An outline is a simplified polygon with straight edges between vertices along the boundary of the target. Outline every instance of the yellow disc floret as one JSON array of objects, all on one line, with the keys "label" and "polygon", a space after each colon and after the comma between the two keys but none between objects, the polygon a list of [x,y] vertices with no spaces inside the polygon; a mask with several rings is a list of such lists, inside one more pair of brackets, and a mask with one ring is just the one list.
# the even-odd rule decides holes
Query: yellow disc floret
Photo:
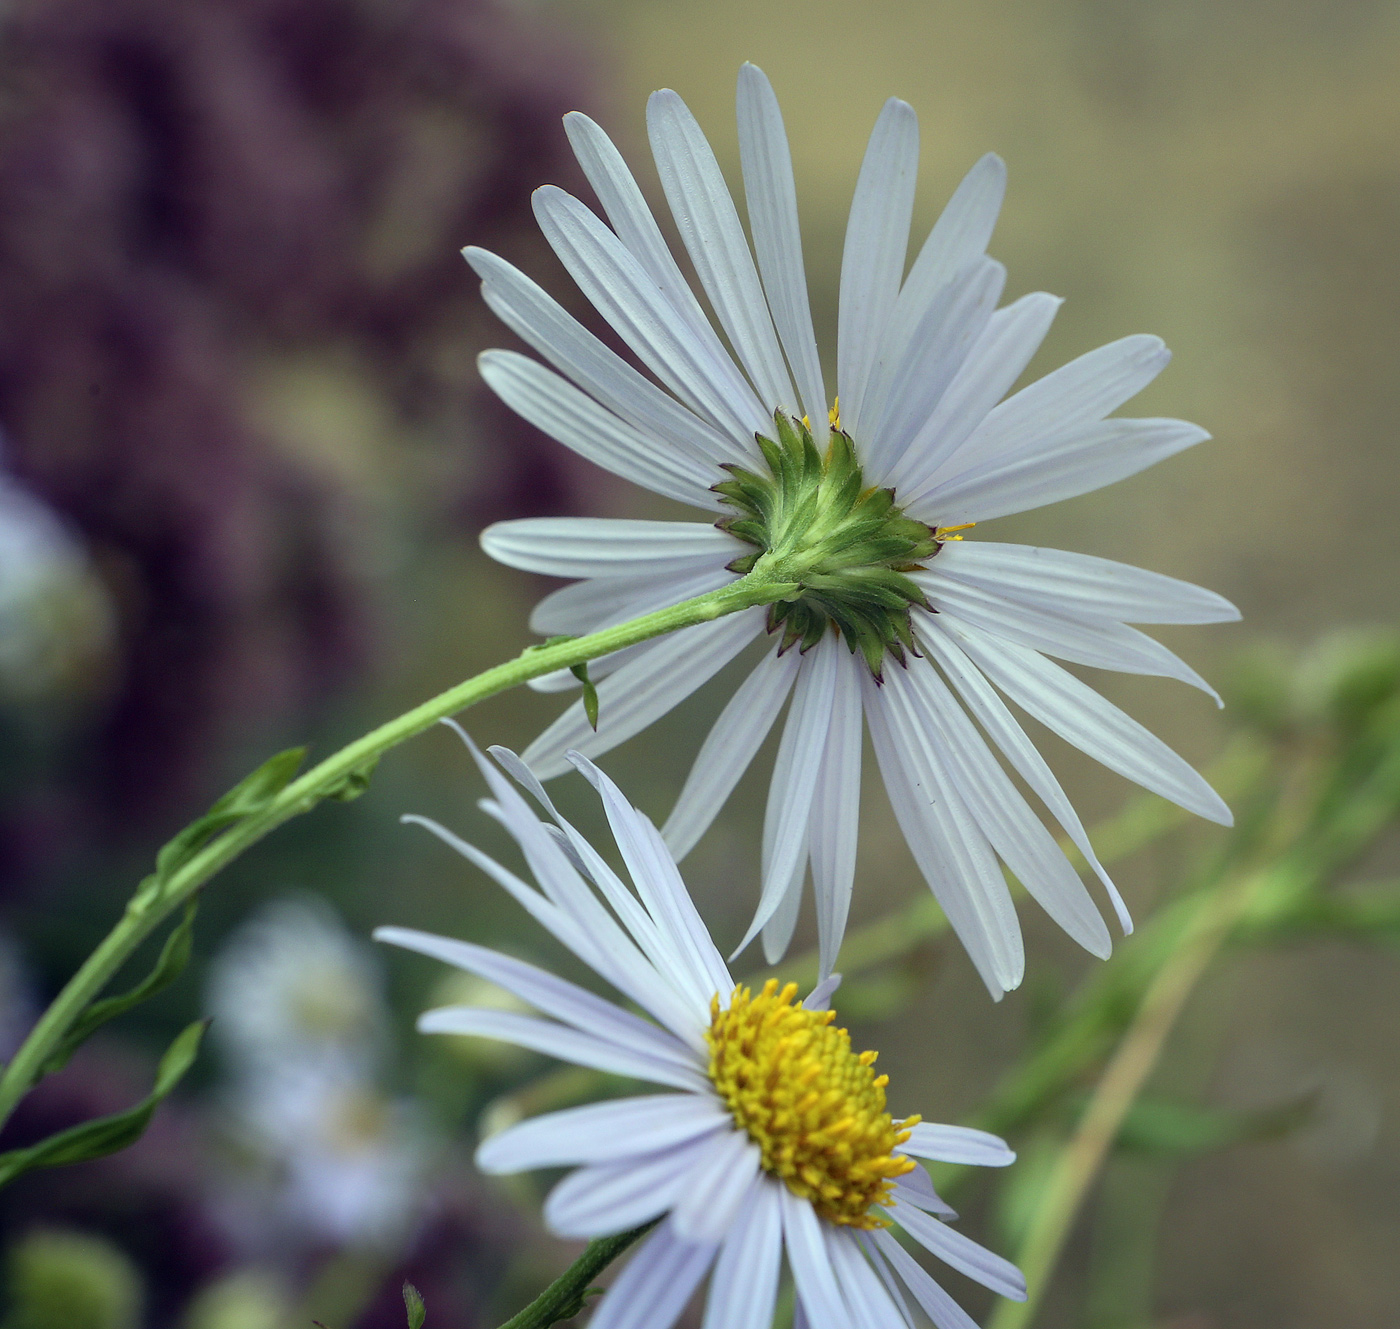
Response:
[{"label": "yellow disc floret", "polygon": [[710,1049],[709,1076],[737,1123],[761,1149],[762,1165],[831,1223],[862,1228],[885,1227],[885,1220],[870,1212],[872,1205],[890,1205],[892,1181],[917,1166],[912,1159],[893,1154],[908,1139],[917,1115],[896,1123],[885,1109],[886,1076],[873,1073],[877,1052],[853,1053],[847,1030],[833,1027],[834,1011],[810,1011],[795,1003],[796,983],[779,990],[776,980],[769,980],[757,996],[740,984],[724,1010],[715,996],[706,1037]]}]

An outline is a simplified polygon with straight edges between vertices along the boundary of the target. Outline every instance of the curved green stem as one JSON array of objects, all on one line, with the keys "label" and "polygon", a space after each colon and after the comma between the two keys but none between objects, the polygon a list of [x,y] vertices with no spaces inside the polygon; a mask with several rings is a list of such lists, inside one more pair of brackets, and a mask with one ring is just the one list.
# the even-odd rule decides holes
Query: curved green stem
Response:
[{"label": "curved green stem", "polygon": [[533,1302],[503,1324],[499,1329],[545,1329],[561,1321],[573,1318],[584,1310],[593,1281],[610,1263],[654,1227],[659,1220],[653,1221],[614,1236],[596,1239],[590,1242],[581,1256]]},{"label": "curved green stem", "polygon": [[791,597],[799,588],[766,568],[719,589],[613,627],[585,636],[528,648],[517,657],[457,685],[353,741],[286,786],[260,810],[242,820],[194,854],[166,880],[158,893],[137,892],[119,921],[45,1011],[0,1078],[0,1126],[9,1117],[75,1021],[140,944],[180,905],[224,867],[284,822],[306,812],[395,747],[443,719],[539,676],[585,663],[662,634],[707,622],[737,611]]}]

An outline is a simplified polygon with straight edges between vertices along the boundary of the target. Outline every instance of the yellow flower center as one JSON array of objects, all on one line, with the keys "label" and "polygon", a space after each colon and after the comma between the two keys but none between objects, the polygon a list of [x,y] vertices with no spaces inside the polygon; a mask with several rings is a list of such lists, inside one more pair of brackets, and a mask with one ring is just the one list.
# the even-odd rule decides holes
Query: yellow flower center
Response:
[{"label": "yellow flower center", "polygon": [[705,1032],[710,1051],[709,1076],[741,1129],[760,1147],[763,1166],[831,1223],[862,1228],[886,1227],[886,1220],[870,1213],[872,1205],[890,1205],[893,1180],[915,1168],[915,1161],[892,1152],[909,1139],[917,1115],[896,1123],[885,1109],[886,1076],[873,1073],[876,1052],[853,1053],[847,1029],[833,1028],[834,1011],[810,1011],[795,1003],[797,985],[790,983],[779,992],[776,980],[769,980],[757,996],[742,985],[735,988],[728,1010],[720,1008],[718,995],[711,1002],[711,1027]]}]

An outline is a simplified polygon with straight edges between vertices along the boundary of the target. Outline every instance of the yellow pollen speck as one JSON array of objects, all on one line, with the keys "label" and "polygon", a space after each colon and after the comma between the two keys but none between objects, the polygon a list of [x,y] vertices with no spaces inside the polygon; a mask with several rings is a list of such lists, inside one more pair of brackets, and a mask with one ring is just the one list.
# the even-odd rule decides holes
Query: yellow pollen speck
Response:
[{"label": "yellow pollen speck", "polygon": [[790,983],[779,992],[777,980],[769,980],[757,996],[743,984],[734,989],[728,1009],[721,1009],[718,995],[711,1002],[711,1024],[705,1035],[710,1049],[709,1076],[739,1125],[761,1149],[762,1165],[831,1223],[862,1228],[886,1227],[886,1220],[870,1212],[872,1205],[890,1205],[893,1180],[913,1170],[915,1162],[893,1152],[908,1140],[917,1115],[896,1123],[885,1109],[886,1076],[875,1077],[871,1069],[876,1052],[853,1053],[847,1030],[833,1027],[834,1011],[808,1011],[795,1002],[797,986]]}]

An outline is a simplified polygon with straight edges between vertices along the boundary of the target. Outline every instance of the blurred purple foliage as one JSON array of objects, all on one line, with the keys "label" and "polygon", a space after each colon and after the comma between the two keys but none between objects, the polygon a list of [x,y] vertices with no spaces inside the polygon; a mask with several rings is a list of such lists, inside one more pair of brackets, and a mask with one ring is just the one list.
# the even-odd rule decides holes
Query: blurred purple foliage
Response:
[{"label": "blurred purple foliage", "polygon": [[75,755],[55,787],[6,818],[32,861],[55,844],[35,828],[139,829],[199,805],[235,723],[293,715],[330,694],[365,662],[371,609],[351,552],[353,504],[328,481],[276,451],[249,420],[241,379],[250,355],[317,346],[348,347],[380,376],[378,387],[409,422],[436,421],[449,439],[472,427],[494,443],[484,463],[461,467],[460,519],[561,510],[572,484],[567,461],[478,388],[473,361],[487,325],[458,248],[477,241],[517,255],[534,244],[528,192],[542,180],[574,180],[558,118],[585,99],[586,65],[565,37],[487,0],[28,0],[9,8],[0,30],[0,419],[11,469],[66,517],[88,544],[116,601],[119,629],[117,676],[86,750]]}]

